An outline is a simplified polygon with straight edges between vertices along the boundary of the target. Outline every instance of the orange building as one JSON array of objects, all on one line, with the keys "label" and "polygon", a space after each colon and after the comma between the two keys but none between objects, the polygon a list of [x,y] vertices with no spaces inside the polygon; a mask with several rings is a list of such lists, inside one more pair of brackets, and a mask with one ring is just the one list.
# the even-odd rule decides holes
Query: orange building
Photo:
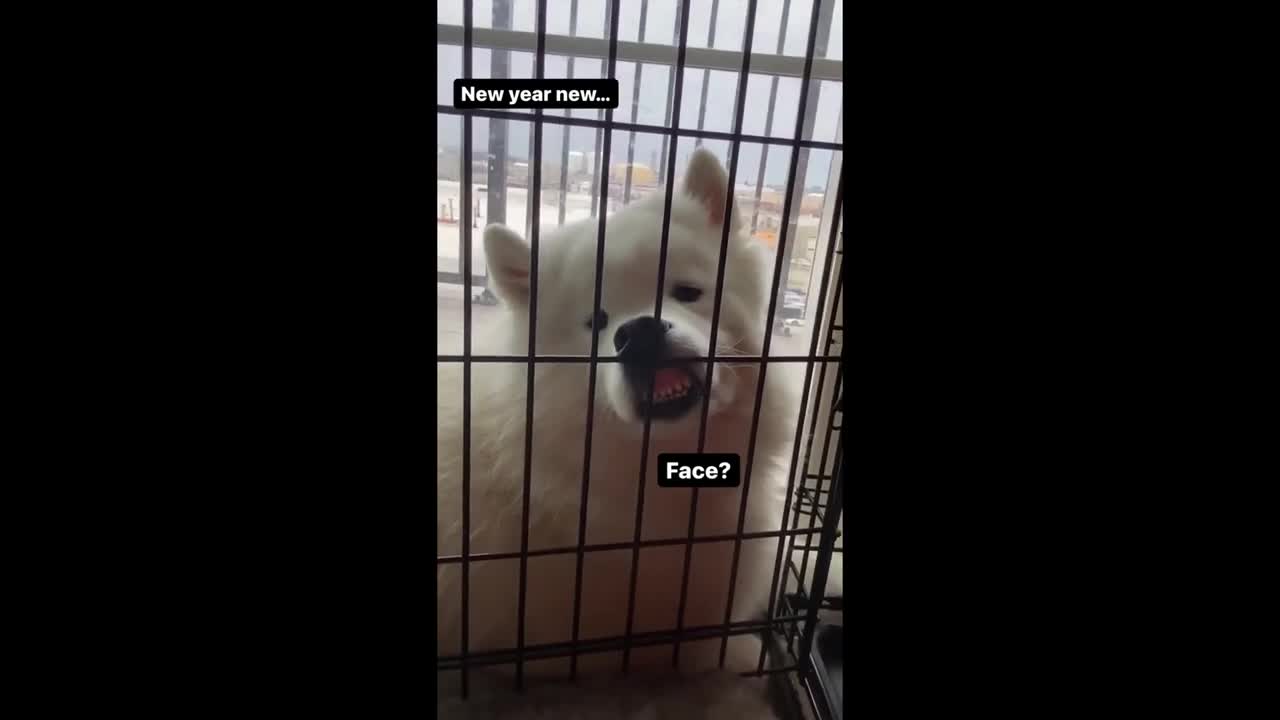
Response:
[{"label": "orange building", "polygon": [[[631,184],[644,186],[655,185],[657,180],[656,173],[646,165],[631,162],[630,166],[632,174]],[[610,180],[614,183],[624,183],[628,166],[628,163],[618,163],[611,166],[610,173]]]}]

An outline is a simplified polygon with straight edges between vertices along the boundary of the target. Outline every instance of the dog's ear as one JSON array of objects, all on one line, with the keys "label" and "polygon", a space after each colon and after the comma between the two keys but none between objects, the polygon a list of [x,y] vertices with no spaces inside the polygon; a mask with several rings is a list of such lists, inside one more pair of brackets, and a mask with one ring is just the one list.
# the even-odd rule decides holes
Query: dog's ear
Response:
[{"label": "dog's ear", "polygon": [[487,226],[483,234],[488,273],[494,283],[497,294],[508,303],[519,304],[526,304],[530,293],[530,248],[520,236],[504,225],[495,223]]},{"label": "dog's ear", "polygon": [[[698,147],[692,155],[683,182],[684,192],[698,201],[706,211],[711,225],[723,226],[725,206],[729,191],[727,174],[716,156],[708,148]],[[736,232],[742,228],[736,205],[731,212],[731,231]]]}]

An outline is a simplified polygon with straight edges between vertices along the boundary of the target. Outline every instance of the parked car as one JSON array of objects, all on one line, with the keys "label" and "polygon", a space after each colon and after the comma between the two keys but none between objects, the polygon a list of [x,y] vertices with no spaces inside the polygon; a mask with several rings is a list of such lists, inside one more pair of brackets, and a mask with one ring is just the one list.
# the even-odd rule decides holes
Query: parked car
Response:
[{"label": "parked car", "polygon": [[793,327],[804,327],[804,317],[807,301],[806,293],[792,289],[786,289],[784,293],[781,307],[778,314],[780,332],[785,336],[791,336]]}]

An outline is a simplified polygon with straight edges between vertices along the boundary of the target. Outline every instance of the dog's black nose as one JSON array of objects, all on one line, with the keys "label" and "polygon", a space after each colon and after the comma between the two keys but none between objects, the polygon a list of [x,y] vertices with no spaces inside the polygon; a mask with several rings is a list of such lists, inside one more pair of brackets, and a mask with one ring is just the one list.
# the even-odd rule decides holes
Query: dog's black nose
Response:
[{"label": "dog's black nose", "polygon": [[629,321],[620,326],[615,333],[613,343],[623,361],[637,361],[655,358],[664,347],[664,337],[671,324],[665,321],[661,321],[651,316],[644,316]]}]

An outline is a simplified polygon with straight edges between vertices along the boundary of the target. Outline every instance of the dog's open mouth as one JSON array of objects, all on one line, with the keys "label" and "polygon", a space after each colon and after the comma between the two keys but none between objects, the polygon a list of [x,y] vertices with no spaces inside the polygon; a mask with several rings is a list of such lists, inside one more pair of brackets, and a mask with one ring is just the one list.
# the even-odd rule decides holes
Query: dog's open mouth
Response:
[{"label": "dog's open mouth", "polygon": [[[697,405],[703,396],[702,385],[690,367],[683,364],[658,366],[655,373],[653,368],[628,368],[628,374],[639,416],[658,420],[669,420],[681,418]],[[652,384],[652,396],[648,393]]]}]

